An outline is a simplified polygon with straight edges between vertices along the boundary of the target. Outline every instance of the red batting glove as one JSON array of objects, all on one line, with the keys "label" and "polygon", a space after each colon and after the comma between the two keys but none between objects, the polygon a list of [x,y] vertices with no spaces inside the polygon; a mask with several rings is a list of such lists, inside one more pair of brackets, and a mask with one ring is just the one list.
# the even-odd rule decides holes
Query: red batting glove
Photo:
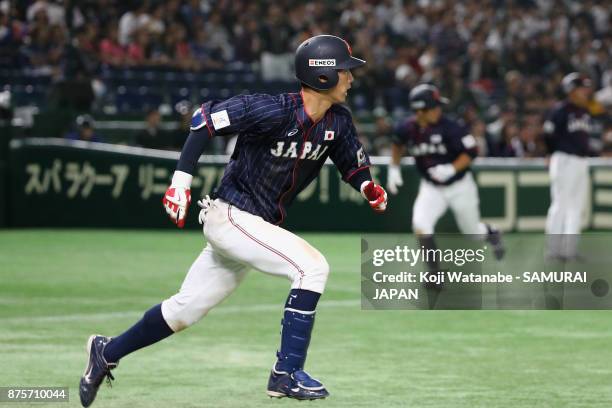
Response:
[{"label": "red batting glove", "polygon": [[179,171],[175,171],[171,185],[167,190],[162,199],[162,203],[172,222],[176,224],[179,228],[183,228],[185,224],[185,220],[191,201],[191,196],[190,187],[192,176],[187,173]]},{"label": "red batting glove", "polygon": [[380,213],[384,212],[386,210],[387,202],[387,194],[385,190],[381,186],[376,184],[372,181],[367,181],[362,184],[361,189],[361,193],[364,198],[369,202],[369,204],[375,212]]}]

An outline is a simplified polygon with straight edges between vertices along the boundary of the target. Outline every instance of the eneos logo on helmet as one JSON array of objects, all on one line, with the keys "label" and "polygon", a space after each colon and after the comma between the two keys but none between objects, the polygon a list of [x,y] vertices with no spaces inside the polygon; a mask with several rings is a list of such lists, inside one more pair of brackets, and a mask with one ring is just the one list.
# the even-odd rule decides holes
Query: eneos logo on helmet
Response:
[{"label": "eneos logo on helmet", "polygon": [[331,67],[336,66],[336,59],[310,59],[308,60],[309,66],[322,66]]}]

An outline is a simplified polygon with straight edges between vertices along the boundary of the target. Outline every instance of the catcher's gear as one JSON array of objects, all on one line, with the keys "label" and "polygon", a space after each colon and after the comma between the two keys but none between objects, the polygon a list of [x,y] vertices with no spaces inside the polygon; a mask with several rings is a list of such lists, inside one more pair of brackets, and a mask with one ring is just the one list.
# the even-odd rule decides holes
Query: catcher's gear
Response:
[{"label": "catcher's gear", "polygon": [[361,193],[364,198],[369,202],[369,204],[375,212],[381,213],[386,210],[387,202],[387,193],[381,186],[376,184],[372,181],[364,181],[361,187]]},{"label": "catcher's gear", "polygon": [[429,84],[420,84],[413,88],[409,94],[410,106],[412,110],[417,110],[430,109],[442,105],[448,104],[450,102],[447,98],[440,96],[440,92],[436,86]]},{"label": "catcher's gear", "polygon": [[185,220],[191,200],[190,185],[193,177],[189,174],[178,170],[174,173],[171,185],[167,190],[162,200],[163,205],[172,222],[173,222],[180,228],[184,228]]},{"label": "catcher's gear", "polygon": [[403,179],[401,173],[401,167],[398,165],[394,165],[392,164],[388,166],[387,175],[387,182],[386,186],[389,192],[394,195],[398,193],[398,187],[401,187],[403,184]]},{"label": "catcher's gear", "polygon": [[445,164],[440,164],[430,168],[427,170],[431,178],[441,183],[444,183],[456,174],[456,168],[450,163]]},{"label": "catcher's gear", "polygon": [[304,41],[298,48],[295,55],[295,64],[296,76],[301,82],[314,89],[319,90],[328,90],[333,88],[339,81],[338,70],[347,70],[355,68],[365,64],[364,60],[353,57],[351,48],[346,41],[338,37],[330,35],[318,35]]}]

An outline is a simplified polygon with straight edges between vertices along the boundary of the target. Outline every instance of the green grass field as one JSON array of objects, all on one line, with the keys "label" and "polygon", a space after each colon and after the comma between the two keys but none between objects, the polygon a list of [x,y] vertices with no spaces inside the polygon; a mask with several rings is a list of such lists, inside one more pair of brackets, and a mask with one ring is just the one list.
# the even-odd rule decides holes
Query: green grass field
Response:
[{"label": "green grass field", "polygon": [[[320,302],[306,370],[324,382],[332,396],[326,400],[306,403],[289,400],[270,400],[264,392],[279,340],[279,324],[289,282],[253,271],[235,294],[193,327],[151,347],[126,357],[115,372],[113,389],[103,385],[93,407],[273,407],[301,405],[339,407],[612,407],[612,312],[579,311],[362,311],[360,307],[360,240],[358,235],[324,234],[302,234],[326,255],[333,270],[324,296]],[[0,232],[0,386],[70,386],[70,403],[46,405],[80,407],[77,384],[86,362],[85,343],[91,332],[114,336],[137,320],[146,309],[176,292],[188,267],[201,249],[204,241],[198,232],[21,230]],[[510,234],[507,238],[509,246],[525,237]],[[16,403],[8,406],[28,406]]]}]

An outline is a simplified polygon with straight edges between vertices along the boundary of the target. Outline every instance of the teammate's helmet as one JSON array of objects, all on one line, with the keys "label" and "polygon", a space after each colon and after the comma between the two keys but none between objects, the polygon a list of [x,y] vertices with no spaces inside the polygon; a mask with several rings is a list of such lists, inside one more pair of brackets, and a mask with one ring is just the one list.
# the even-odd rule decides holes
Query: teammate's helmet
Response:
[{"label": "teammate's helmet", "polygon": [[337,71],[351,69],[358,67],[366,63],[364,60],[353,57],[351,48],[347,42],[338,37],[330,35],[319,35],[305,40],[297,49],[295,56],[295,68],[296,76],[301,82],[314,89],[319,90],[328,90],[334,87],[338,82],[339,77]]},{"label": "teammate's helmet", "polygon": [[568,94],[578,87],[591,87],[591,80],[587,77],[578,72],[572,72],[564,77],[562,80],[561,85],[565,94]]},{"label": "teammate's helmet", "polygon": [[89,128],[93,128],[95,124],[94,120],[92,116],[88,114],[82,114],[77,117],[75,122],[78,129],[79,128],[83,128],[87,127]]},{"label": "teammate's helmet", "polygon": [[409,95],[411,109],[413,110],[430,109],[437,106],[448,104],[449,100],[446,98],[441,96],[438,88],[430,84],[420,84],[412,89]]}]

